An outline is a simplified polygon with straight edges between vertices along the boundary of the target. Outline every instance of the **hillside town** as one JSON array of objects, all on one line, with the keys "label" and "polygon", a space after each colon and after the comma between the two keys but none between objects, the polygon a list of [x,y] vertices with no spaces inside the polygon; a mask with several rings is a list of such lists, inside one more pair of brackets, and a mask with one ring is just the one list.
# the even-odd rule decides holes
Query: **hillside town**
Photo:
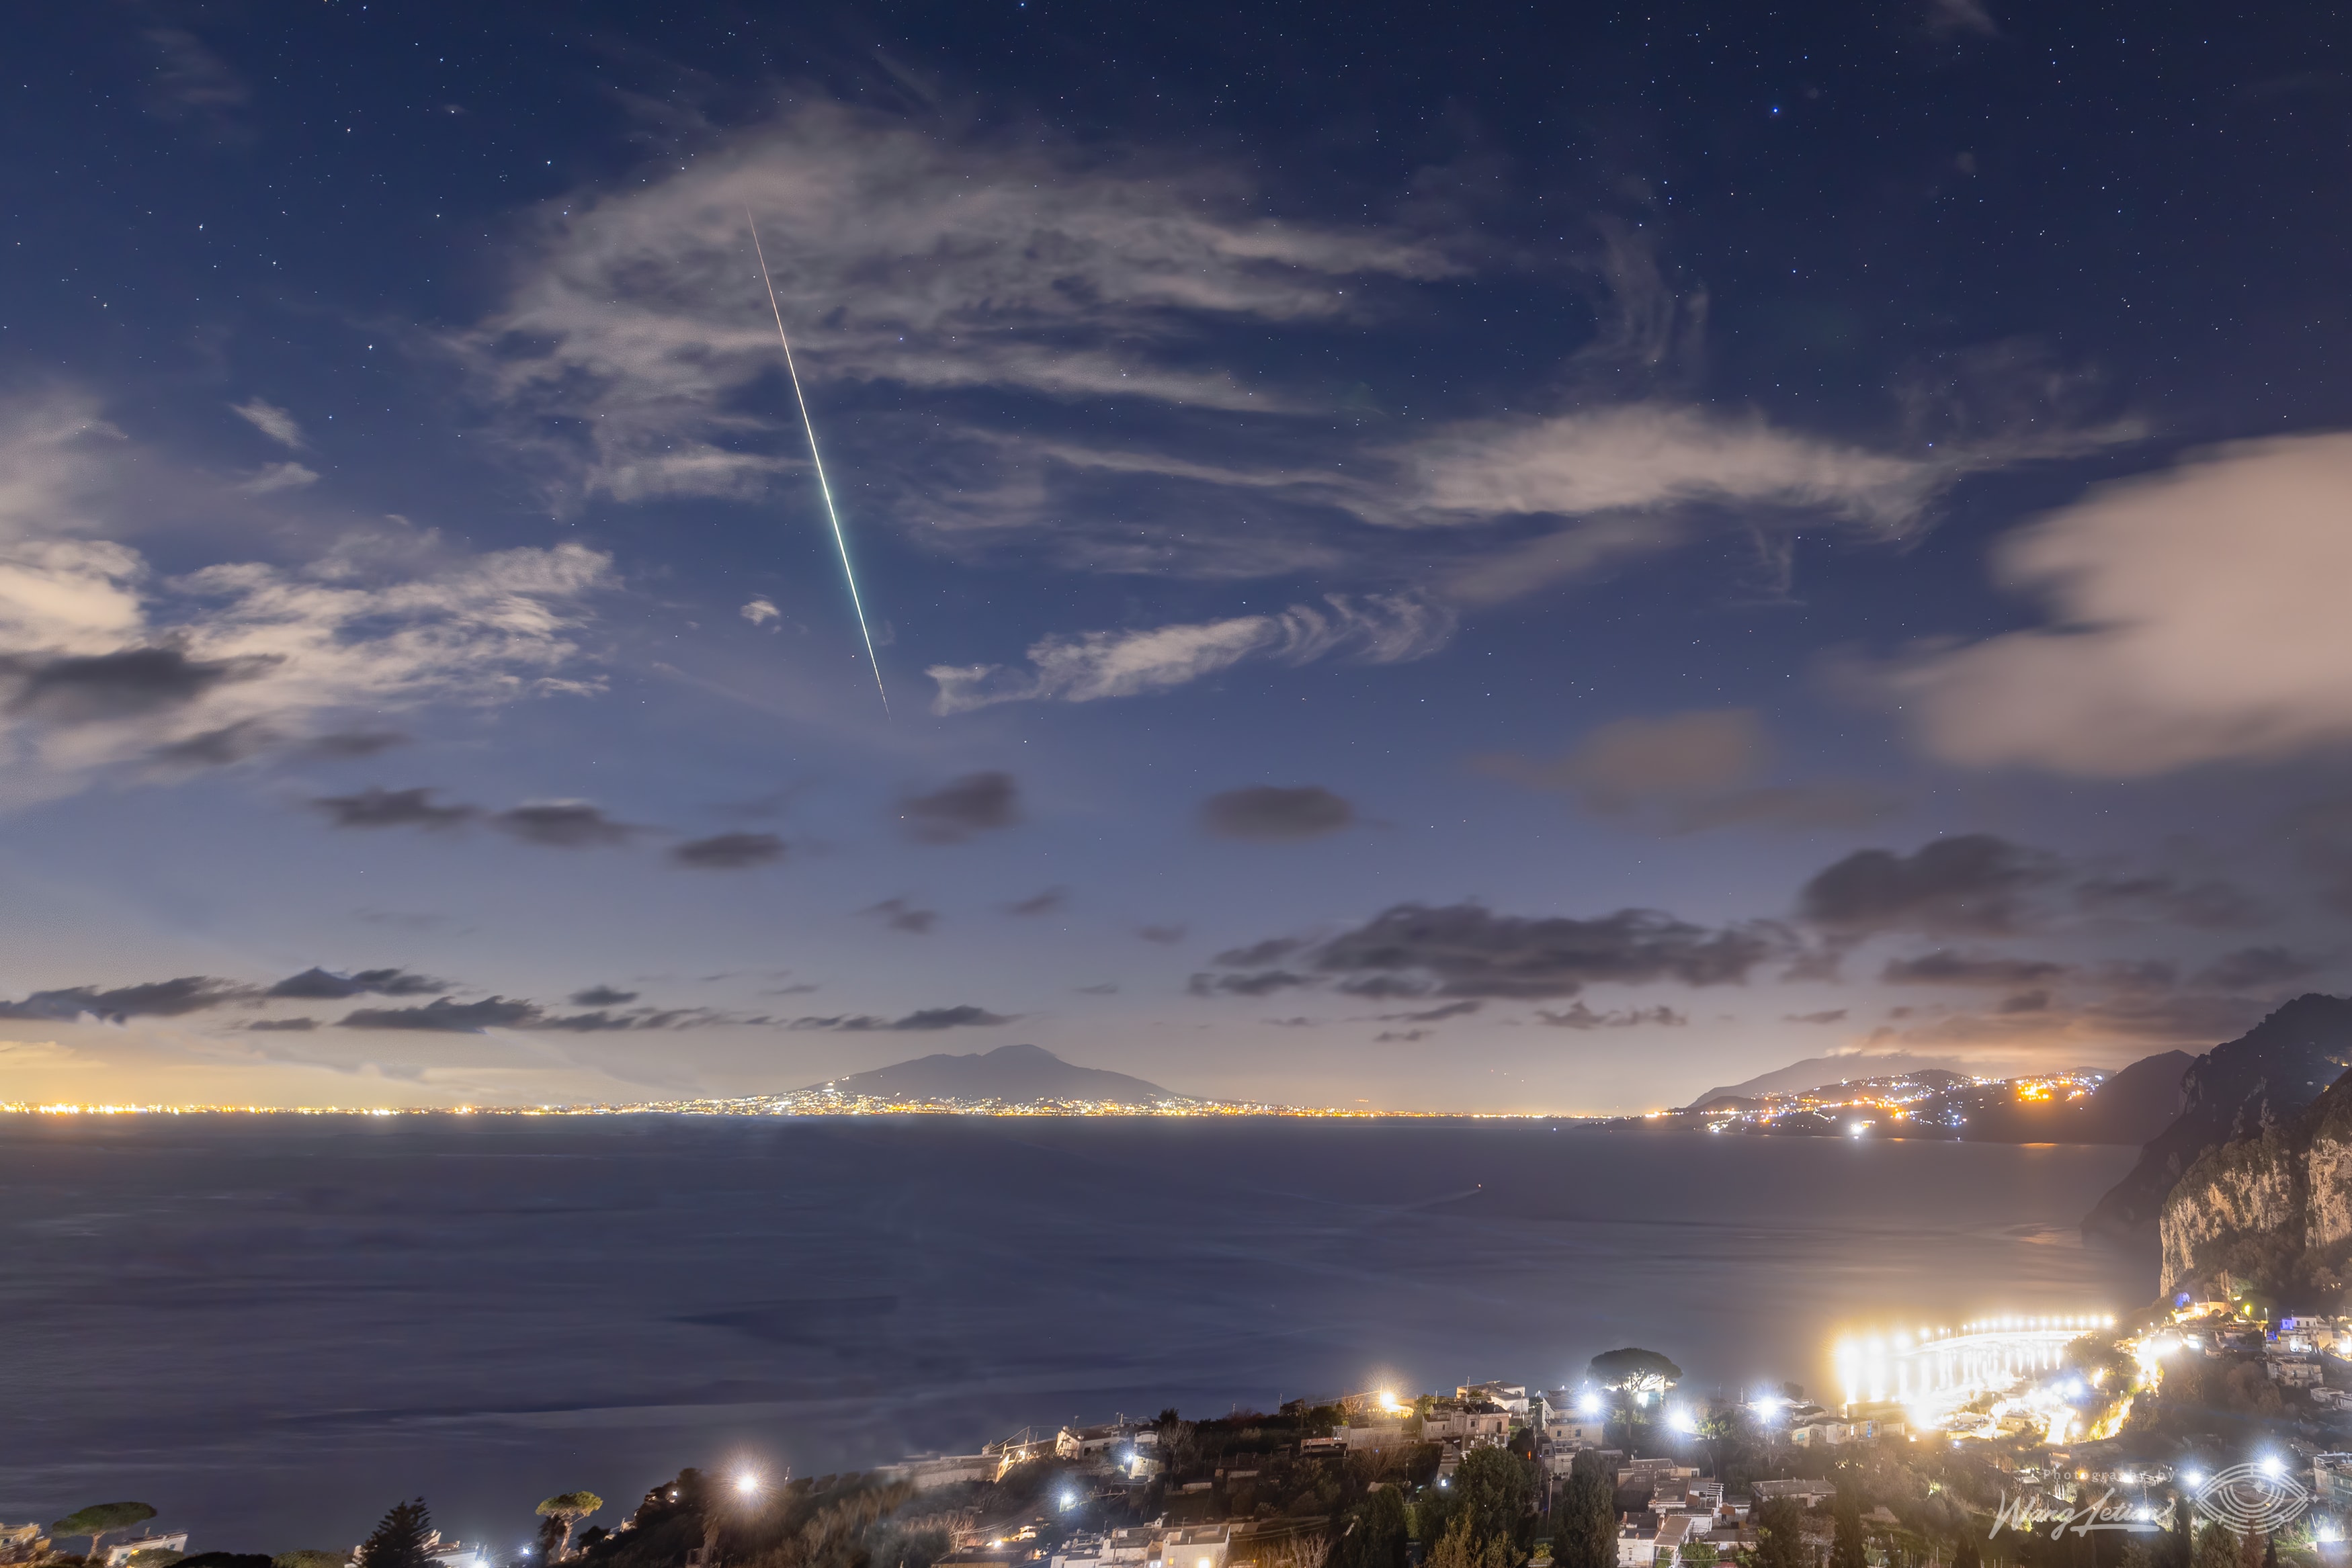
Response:
[{"label": "hillside town", "polygon": [[2352,1318],[2279,1317],[2247,1291],[2175,1302],[2122,1323],[2101,1314],[2018,1315],[1844,1337],[1832,1350],[1842,1386],[1813,1397],[1801,1385],[1700,1393],[1664,1354],[1631,1346],[1594,1357],[1582,1384],[1553,1390],[1494,1380],[1433,1392],[1380,1389],[1287,1401],[1277,1409],[1187,1421],[1176,1411],[1017,1433],[970,1453],[924,1454],[868,1471],[805,1478],[689,1469],[649,1490],[625,1518],[577,1529],[605,1505],[584,1490],[541,1501],[537,1536],[488,1544],[442,1540],[422,1499],[395,1507],[370,1539],[344,1549],[196,1552],[146,1503],[95,1504],[50,1523],[0,1526],[0,1564],[67,1568],[1910,1568],[1996,1561],[2056,1568],[2069,1542],[2091,1542],[2089,1568],[2111,1560],[2155,1568],[2226,1568],[2242,1562],[2341,1563],[2352,1525]]}]

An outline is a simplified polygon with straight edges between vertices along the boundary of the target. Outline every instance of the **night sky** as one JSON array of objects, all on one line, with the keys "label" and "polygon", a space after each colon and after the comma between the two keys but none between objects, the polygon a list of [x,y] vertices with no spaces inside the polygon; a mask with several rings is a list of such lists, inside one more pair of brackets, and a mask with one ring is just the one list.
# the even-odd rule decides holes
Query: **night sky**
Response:
[{"label": "night sky", "polygon": [[[1656,1107],[1802,1057],[1858,1051],[2003,1072],[2210,1047],[2291,994],[2352,984],[2351,69],[2340,16],[1942,0],[1783,7],[1108,6],[1043,1],[845,6],[119,3],[13,16],[0,177],[0,1101],[379,1104],[639,1100],[781,1090],[909,1056],[1024,1041],[1190,1092],[1345,1105],[1582,1111]],[[754,256],[757,220],[879,656],[867,661]]]}]

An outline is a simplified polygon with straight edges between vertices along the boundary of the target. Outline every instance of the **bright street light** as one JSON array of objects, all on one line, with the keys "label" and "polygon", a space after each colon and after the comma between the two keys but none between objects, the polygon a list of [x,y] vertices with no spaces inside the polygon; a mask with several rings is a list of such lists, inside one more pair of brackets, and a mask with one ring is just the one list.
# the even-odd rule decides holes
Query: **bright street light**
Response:
[{"label": "bright street light", "polygon": [[759,1477],[754,1473],[747,1471],[740,1474],[736,1479],[735,1485],[739,1493],[746,1497],[755,1494],[760,1490],[761,1483]]}]

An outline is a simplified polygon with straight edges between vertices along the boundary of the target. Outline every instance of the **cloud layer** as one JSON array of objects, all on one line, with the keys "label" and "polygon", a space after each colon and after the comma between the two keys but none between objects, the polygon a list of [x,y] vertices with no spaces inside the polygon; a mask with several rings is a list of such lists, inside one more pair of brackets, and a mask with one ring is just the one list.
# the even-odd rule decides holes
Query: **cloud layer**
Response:
[{"label": "cloud layer", "polygon": [[1248,615],[1218,622],[1046,637],[1029,647],[1027,668],[933,666],[926,672],[939,685],[933,711],[947,716],[1005,702],[1051,700],[1084,702],[1165,691],[1257,658],[1298,665],[1338,654],[1370,664],[1392,664],[1427,657],[1448,643],[1456,626],[1453,613],[1440,605],[1410,596],[1328,596],[1322,605],[1294,605],[1278,614]]},{"label": "cloud layer", "polygon": [[2210,762],[2273,759],[2352,742],[2352,616],[2345,612],[2343,583],[2352,580],[2352,434],[2325,434],[2244,444],[2198,455],[2168,473],[2107,486],[2084,501],[2011,535],[1995,555],[2001,583],[2044,600],[2053,624],[1923,655],[1880,676],[1916,721],[1920,741],[1937,758],[1969,767],[2028,766],[2082,777],[2134,778]]}]

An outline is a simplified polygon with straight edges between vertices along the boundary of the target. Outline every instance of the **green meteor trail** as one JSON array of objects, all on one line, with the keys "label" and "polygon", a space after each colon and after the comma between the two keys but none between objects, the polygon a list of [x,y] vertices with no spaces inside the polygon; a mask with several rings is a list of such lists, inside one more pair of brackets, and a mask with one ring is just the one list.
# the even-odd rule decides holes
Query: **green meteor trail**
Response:
[{"label": "green meteor trail", "polygon": [[754,219],[747,207],[747,218],[790,376],[812,454],[812,458],[864,642],[887,716],[889,707],[845,539],[829,486],[805,397],[802,388]]}]

